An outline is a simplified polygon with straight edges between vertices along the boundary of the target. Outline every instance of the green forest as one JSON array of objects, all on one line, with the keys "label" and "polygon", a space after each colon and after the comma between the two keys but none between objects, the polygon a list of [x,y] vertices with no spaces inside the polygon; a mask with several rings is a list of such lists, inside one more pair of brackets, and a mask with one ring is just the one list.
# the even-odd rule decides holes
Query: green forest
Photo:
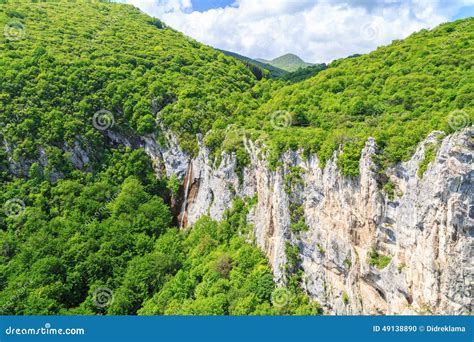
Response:
[{"label": "green forest", "polygon": [[[21,2],[0,0],[0,27],[6,28],[0,38],[0,199],[4,210],[0,211],[0,315],[62,314],[161,315],[322,315],[320,304],[307,298],[300,286],[297,254],[288,246],[287,255],[291,265],[286,271],[286,287],[276,286],[266,256],[254,245],[252,229],[246,222],[246,215],[255,202],[255,198],[237,199],[220,223],[203,216],[192,228],[178,229],[170,205],[177,186],[176,179],[157,179],[150,160],[143,150],[111,145],[103,127],[132,138],[152,134],[165,143],[164,129],[174,131],[183,150],[193,157],[198,151],[197,134],[201,134],[218,162],[222,152],[236,153],[241,169],[250,161],[243,147],[243,137],[263,142],[271,168],[277,168],[283,151],[301,149],[320,158],[321,166],[341,147],[338,163],[342,172],[349,177],[358,177],[360,152],[368,137],[376,138],[381,169],[412,156],[415,146],[434,130],[451,133],[473,123],[474,82],[473,63],[474,20],[470,18],[444,24],[430,31],[424,30],[365,55],[340,60],[283,78],[272,78],[267,74],[257,75],[251,66],[191,39],[129,5],[88,1]],[[75,145],[88,152],[89,162],[78,170],[70,159]],[[27,166],[18,172],[12,172],[12,165]]]},{"label": "green forest", "polygon": [[[183,315],[316,314],[321,312],[319,304],[309,301],[296,284],[287,288],[276,288],[270,268],[264,254],[256,247],[244,241],[250,230],[246,222],[246,215],[253,200],[236,202],[233,208],[226,213],[223,221],[219,223],[204,217],[190,229],[181,231],[172,225],[172,214],[162,198],[167,195],[166,185],[155,179],[150,162],[143,151],[117,150],[107,155],[105,165],[93,175],[75,171],[68,177],[52,184],[39,172],[26,179],[18,179],[2,188],[2,200],[14,197],[24,199],[27,207],[2,218],[0,268],[0,314],[19,315],[82,315],[101,314],[124,315]],[[281,300],[274,306],[275,296]]]}]

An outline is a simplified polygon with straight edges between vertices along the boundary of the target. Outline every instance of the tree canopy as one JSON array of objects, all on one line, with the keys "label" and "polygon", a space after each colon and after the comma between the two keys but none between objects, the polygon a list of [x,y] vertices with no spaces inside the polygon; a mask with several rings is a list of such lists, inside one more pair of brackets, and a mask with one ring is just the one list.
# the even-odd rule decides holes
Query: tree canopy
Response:
[{"label": "tree canopy", "polygon": [[[16,2],[0,1],[0,26],[5,28],[0,40],[0,198],[4,210],[0,211],[0,314],[320,314],[318,303],[310,301],[299,288],[302,279],[296,246],[287,245],[287,287],[280,288],[274,283],[267,259],[251,241],[252,229],[246,225],[246,214],[253,199],[238,200],[220,223],[204,217],[186,232],[174,227],[170,204],[181,187],[177,178],[157,179],[150,160],[142,149],[134,149],[111,143],[108,133],[118,133],[131,139],[152,134],[166,144],[163,128],[175,133],[181,146],[191,157],[197,153],[197,134],[201,134],[217,160],[223,151],[237,153],[239,171],[250,161],[241,143],[244,136],[264,143],[271,166],[277,166],[280,154],[289,149],[318,154],[323,164],[342,145],[338,162],[345,175],[357,176],[360,153],[366,139],[373,135],[380,149],[380,165],[385,166],[410,157],[415,146],[433,130],[453,132],[473,123],[473,18],[444,24],[431,31],[423,30],[366,55],[339,60],[295,74],[289,81],[264,77],[240,61],[193,40],[126,4],[86,1]],[[293,230],[306,230],[299,206],[292,209]],[[87,154],[78,165],[77,155]]]}]

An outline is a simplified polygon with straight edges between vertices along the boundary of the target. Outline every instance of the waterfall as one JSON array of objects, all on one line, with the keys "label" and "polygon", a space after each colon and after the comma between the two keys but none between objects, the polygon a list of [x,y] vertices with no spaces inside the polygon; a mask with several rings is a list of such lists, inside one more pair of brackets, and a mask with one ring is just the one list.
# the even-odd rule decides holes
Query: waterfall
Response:
[{"label": "waterfall", "polygon": [[180,228],[184,228],[184,222],[187,208],[188,198],[189,189],[191,184],[192,172],[192,163],[190,163],[184,180],[184,193],[183,202],[181,208]]}]

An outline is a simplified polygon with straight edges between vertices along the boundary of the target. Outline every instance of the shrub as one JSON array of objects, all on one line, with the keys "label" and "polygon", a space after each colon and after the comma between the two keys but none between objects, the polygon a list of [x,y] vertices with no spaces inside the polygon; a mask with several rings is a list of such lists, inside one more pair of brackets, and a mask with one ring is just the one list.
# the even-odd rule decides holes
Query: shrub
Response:
[{"label": "shrub", "polygon": [[370,265],[375,267],[378,269],[383,269],[388,266],[391,260],[391,257],[389,256],[379,254],[379,252],[374,248],[372,248],[368,255],[369,259],[368,261]]},{"label": "shrub", "polygon": [[436,154],[440,144],[436,144],[430,143],[425,145],[424,156],[423,160],[419,163],[417,175],[418,175],[421,179],[428,168],[428,167],[431,162],[435,160]]},{"label": "shrub", "polygon": [[349,297],[347,293],[348,292],[343,292],[342,295],[342,300],[345,305],[347,305],[349,302]]}]

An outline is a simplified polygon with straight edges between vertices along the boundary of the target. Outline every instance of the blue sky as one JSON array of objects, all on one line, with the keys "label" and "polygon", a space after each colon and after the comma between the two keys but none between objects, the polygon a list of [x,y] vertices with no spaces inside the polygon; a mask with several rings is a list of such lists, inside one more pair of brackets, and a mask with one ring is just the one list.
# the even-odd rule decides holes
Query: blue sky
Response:
[{"label": "blue sky", "polygon": [[[453,20],[455,20],[469,17],[474,16],[474,6],[464,6],[466,7],[462,7],[457,14],[452,17]],[[212,6],[211,5],[210,3],[213,1],[202,1],[208,3],[208,6]]]},{"label": "blue sky", "polygon": [[419,30],[432,28],[442,23],[474,15],[474,0],[121,0],[139,7],[143,11],[162,20],[168,25],[205,44],[218,48],[235,52],[249,57],[271,59],[287,53],[294,53],[310,63],[327,62],[356,53],[367,53],[382,45],[386,45],[395,39],[402,39]]},{"label": "blue sky", "polygon": [[229,6],[230,6],[236,1],[234,0],[192,0],[192,10],[200,12],[204,12],[210,9],[219,8],[223,8]]},{"label": "blue sky", "polygon": [[[204,12],[211,9],[222,8],[229,6],[235,5],[235,0],[191,0],[192,6],[192,11]],[[472,16],[474,16],[474,6],[465,6],[460,9],[459,12],[454,15],[451,19],[454,20],[465,18]]]}]

